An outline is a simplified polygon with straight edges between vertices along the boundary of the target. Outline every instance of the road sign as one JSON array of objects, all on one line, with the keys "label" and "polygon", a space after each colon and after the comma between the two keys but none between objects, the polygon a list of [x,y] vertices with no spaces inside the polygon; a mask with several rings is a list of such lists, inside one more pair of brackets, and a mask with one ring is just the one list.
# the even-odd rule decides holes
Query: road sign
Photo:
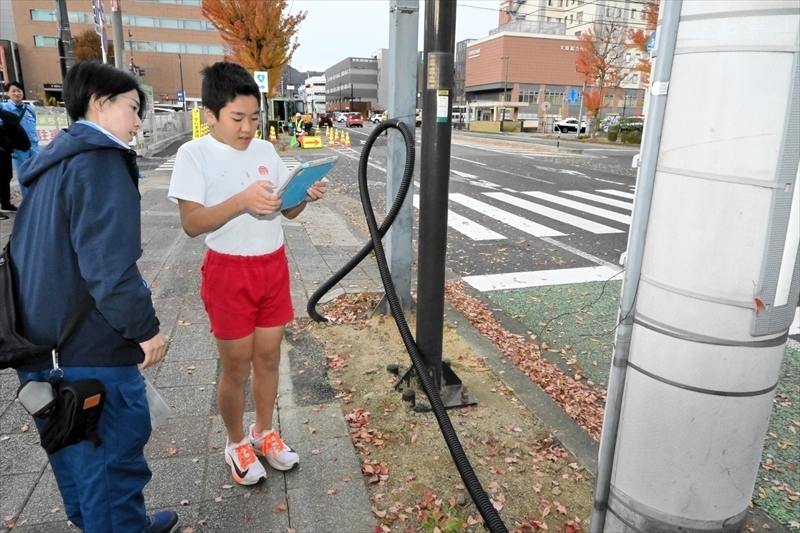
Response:
[{"label": "road sign", "polygon": [[654,31],[647,43],[646,48],[647,52],[651,52],[655,49],[656,45],[656,32]]},{"label": "road sign", "polygon": [[579,90],[574,88],[569,91],[568,96],[568,103],[572,104],[577,103],[578,103],[579,99]]},{"label": "road sign", "polygon": [[254,71],[254,78],[259,87],[259,91],[263,93],[269,93],[268,74],[266,71]]},{"label": "road sign", "polygon": [[183,101],[184,103],[184,92],[182,91],[177,91],[177,101],[182,103]]},{"label": "road sign", "polygon": [[547,112],[550,108],[551,107],[551,103],[546,101],[541,104],[542,106],[543,111]]}]

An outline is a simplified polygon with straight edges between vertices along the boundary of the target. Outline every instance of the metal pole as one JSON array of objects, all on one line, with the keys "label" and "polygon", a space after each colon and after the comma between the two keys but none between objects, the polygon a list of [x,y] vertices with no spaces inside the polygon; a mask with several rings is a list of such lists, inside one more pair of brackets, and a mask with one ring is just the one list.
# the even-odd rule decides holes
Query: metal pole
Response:
[{"label": "metal pole", "polygon": [[124,55],[125,51],[123,30],[122,25],[122,11],[120,3],[120,0],[112,0],[112,23],[114,50],[115,67],[122,70],[125,70],[125,60]]},{"label": "metal pole", "polygon": [[508,61],[510,58],[510,56],[504,56],[500,59],[505,60],[505,75],[503,97],[503,101],[502,112],[500,122],[500,131],[503,132],[504,130],[505,106],[506,99],[507,93],[508,69]]},{"label": "metal pole", "polygon": [[179,65],[179,69],[181,89],[182,97],[183,111],[186,111],[186,95],[184,87],[184,82],[182,64],[182,57],[180,53],[178,53]]},{"label": "metal pole", "polygon": [[[641,275],[647,230],[666,103],[666,90],[663,94],[654,93],[648,113],[647,131],[642,144],[642,157],[637,184],[636,196],[630,229],[622,291],[620,299],[618,323],[608,387],[606,408],[600,442],[596,487],[590,522],[590,533],[603,533],[608,507],[612,472],[615,456],[632,334],[637,291]],[[661,5],[662,21],[658,31],[659,39],[658,59],[653,66],[652,83],[653,88],[668,86],[671,74],[679,21],[683,0],[672,0]]]},{"label": "metal pole", "polygon": [[417,343],[436,384],[441,387],[445,268],[446,258],[448,197],[452,130],[451,125],[451,113],[454,65],[456,2],[449,0],[427,0],[425,5],[424,68],[425,77],[424,84],[420,178],[418,300]]},{"label": "metal pole", "polygon": [[58,32],[59,56],[62,74],[62,79],[66,74],[67,70],[72,67],[75,63],[70,27],[68,16],[68,9],[66,4],[66,0],[55,0],[56,16]]},{"label": "metal pole", "polygon": [[580,137],[580,132],[582,121],[583,106],[583,102],[586,85],[585,81],[584,81],[582,90],[581,95],[579,109],[577,130],[576,134],[576,138]]},{"label": "metal pole", "polygon": [[[415,128],[415,101],[417,82],[417,50],[419,15],[419,0],[390,0],[389,85],[388,117],[401,119],[412,132]],[[414,304],[411,295],[411,276],[413,208],[412,202],[414,187],[412,183],[408,190],[407,197],[386,237],[386,255],[395,288],[403,310],[411,309]],[[399,189],[405,164],[405,142],[397,130],[390,130],[388,138],[387,183],[387,199],[395,198]],[[388,300],[384,297],[378,307],[383,312],[388,311]],[[392,203],[387,200],[387,214]]]}]

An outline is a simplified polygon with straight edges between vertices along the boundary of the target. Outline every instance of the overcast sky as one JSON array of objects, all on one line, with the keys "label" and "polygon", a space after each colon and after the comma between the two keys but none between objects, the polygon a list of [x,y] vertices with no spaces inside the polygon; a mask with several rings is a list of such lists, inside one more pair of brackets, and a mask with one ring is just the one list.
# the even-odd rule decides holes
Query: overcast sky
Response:
[{"label": "overcast sky", "polygon": [[[306,19],[302,22],[297,36],[300,43],[292,58],[291,66],[301,71],[315,70],[323,71],[347,57],[370,57],[379,49],[389,47],[389,0],[351,0],[347,1],[317,0],[289,0],[289,7],[291,15],[301,11],[308,11]],[[458,0],[456,12],[456,42],[469,38],[480,38],[488,35],[489,30],[497,27],[500,0]],[[423,48],[425,1],[420,0],[419,33],[418,50]]]}]

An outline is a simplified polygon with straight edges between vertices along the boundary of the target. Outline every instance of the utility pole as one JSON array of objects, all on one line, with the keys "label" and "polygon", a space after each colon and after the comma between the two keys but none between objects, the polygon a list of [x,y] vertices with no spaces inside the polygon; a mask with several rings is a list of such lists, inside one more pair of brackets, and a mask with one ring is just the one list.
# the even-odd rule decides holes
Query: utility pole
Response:
[{"label": "utility pole", "polygon": [[122,70],[125,70],[124,45],[124,37],[122,25],[122,17],[121,0],[111,0],[112,12],[112,23],[114,50],[115,67]]},{"label": "utility pole", "polygon": [[507,96],[508,68],[508,62],[511,56],[504,56],[500,59],[505,61],[505,76],[503,94],[503,104],[501,117],[500,122],[500,131],[503,132],[504,130],[504,122],[506,109],[505,104]]},{"label": "utility pole", "polygon": [[182,65],[182,57],[181,53],[178,53],[179,64],[180,84],[181,88],[182,98],[183,111],[186,111],[187,107],[186,106],[186,95],[184,87],[184,81]]},{"label": "utility pole", "polygon": [[61,69],[62,79],[66,76],[66,72],[75,64],[75,60],[74,55],[66,0],[55,0],[56,15],[56,19],[58,31],[58,43],[59,57]]},{"label": "utility pole", "polygon": [[[705,4],[673,0],[661,3],[647,114],[609,382],[590,529],[592,533],[669,532],[742,532],[760,467],[764,443],[788,335],[800,293],[800,156],[796,144],[800,133],[800,50],[800,15],[757,0],[730,0]],[[751,79],[770,80],[758,96],[774,109],[770,119],[751,123],[744,139],[728,109],[751,96],[739,81],[743,72]],[[687,132],[685,126],[701,109],[694,96],[696,86],[733,87],[721,96],[707,122],[715,126]],[[743,29],[775,16],[783,16],[788,31],[774,35],[769,47],[760,45],[762,36],[733,30],[730,20]],[[703,35],[703,49],[695,48],[697,34]],[[675,202],[680,202],[680,217],[674,216]]]},{"label": "utility pole", "polygon": [[[415,131],[415,119],[417,76],[417,49],[419,17],[419,0],[390,0],[389,87],[388,116],[403,121],[411,131]],[[411,295],[411,276],[413,208],[412,202],[414,187],[412,183],[408,190],[406,199],[386,236],[386,255],[395,288],[403,310],[410,310],[414,304]],[[388,213],[399,190],[405,165],[406,151],[404,139],[398,131],[393,129],[388,131],[388,144],[386,209]],[[382,312],[388,311],[388,301],[385,296],[377,307]]]},{"label": "utility pole", "polygon": [[582,121],[583,107],[583,103],[584,95],[586,87],[586,82],[584,81],[580,99],[578,119],[578,124],[576,134],[576,138],[580,138],[580,133]]},{"label": "utility pole", "polygon": [[426,0],[425,6],[424,53],[424,69],[422,115],[423,115],[420,172],[419,234],[417,343],[436,384],[441,386],[445,271],[448,227],[447,223],[451,144],[451,112],[454,69],[456,2],[449,0]]},{"label": "utility pole", "polygon": [[134,58],[132,40],[132,34],[129,28],[128,33],[129,42],[130,56],[130,70],[132,74],[136,75],[136,67],[134,62]]}]

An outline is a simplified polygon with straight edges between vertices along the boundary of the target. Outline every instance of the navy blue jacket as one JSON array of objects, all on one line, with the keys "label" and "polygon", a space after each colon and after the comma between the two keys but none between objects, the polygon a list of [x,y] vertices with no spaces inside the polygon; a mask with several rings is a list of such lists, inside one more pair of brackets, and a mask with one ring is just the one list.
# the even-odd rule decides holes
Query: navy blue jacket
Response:
[{"label": "navy blue jacket", "polygon": [[[142,363],[144,355],[139,343],[151,339],[159,332],[159,323],[152,304],[150,291],[144,286],[136,262],[141,255],[141,221],[136,154],[94,128],[78,123],[63,131],[36,156],[20,166],[20,183],[29,188],[17,213],[11,238],[12,270],[14,274],[24,336],[34,343],[43,345],[56,343],[73,309],[87,289],[96,302],[96,307],[84,324],[67,342],[60,352],[60,365],[65,366],[120,366]],[[47,359],[44,363],[25,367],[20,370],[41,370],[53,365]]]}]

